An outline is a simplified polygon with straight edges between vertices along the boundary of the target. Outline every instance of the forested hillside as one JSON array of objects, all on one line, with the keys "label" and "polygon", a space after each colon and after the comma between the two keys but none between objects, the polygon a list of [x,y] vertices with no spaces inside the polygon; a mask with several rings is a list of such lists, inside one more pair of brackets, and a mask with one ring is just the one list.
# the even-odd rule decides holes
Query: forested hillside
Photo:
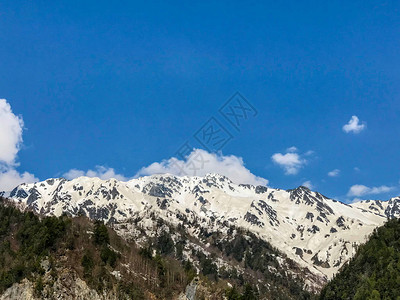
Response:
[{"label": "forested hillside", "polygon": [[[313,296],[302,289],[302,283],[284,270],[279,269],[275,256],[277,252],[267,243],[248,233],[232,229],[232,238],[230,242],[220,240],[217,234],[203,232],[209,243],[210,255],[206,255],[199,247],[191,253],[192,260],[185,259],[183,253],[185,240],[174,241],[171,232],[176,231],[185,236],[184,229],[168,227],[159,220],[159,227],[169,230],[161,230],[157,236],[148,239],[140,244],[122,238],[111,228],[98,221],[91,221],[83,216],[73,218],[65,216],[57,217],[42,217],[30,212],[22,212],[2,197],[0,207],[0,292],[6,300],[16,291],[9,292],[19,284],[19,289],[31,285],[32,295],[29,299],[53,299],[63,294],[66,300],[78,296],[90,299],[185,299],[187,293],[196,295],[196,299],[221,299],[225,297],[230,300],[269,299],[309,299]],[[224,257],[234,268],[227,268],[216,263],[216,257]],[[191,242],[200,245],[200,241],[191,238]]]},{"label": "forested hillside", "polygon": [[383,226],[375,229],[368,242],[359,248],[354,258],[350,260],[327,286],[322,290],[320,299],[353,299],[358,300],[371,299],[400,299],[400,219],[391,219]]}]

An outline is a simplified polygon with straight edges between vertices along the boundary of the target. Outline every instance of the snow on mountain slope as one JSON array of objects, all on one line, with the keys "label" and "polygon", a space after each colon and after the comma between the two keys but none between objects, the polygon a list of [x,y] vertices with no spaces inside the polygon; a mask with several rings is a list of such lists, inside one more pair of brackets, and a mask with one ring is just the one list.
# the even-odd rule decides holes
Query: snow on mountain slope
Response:
[{"label": "snow on mountain slope", "polygon": [[97,178],[82,177],[69,181],[63,178],[51,179],[33,184],[21,184],[11,192],[10,197],[22,208],[30,208],[44,215],[60,215],[64,213],[74,216],[84,214],[93,219],[99,219],[112,224],[122,224],[136,218],[141,220],[141,226],[145,226],[151,215],[155,215],[175,225],[181,224],[187,227],[191,234],[198,235],[201,230],[226,232],[232,224],[249,230],[257,234],[304,267],[308,268],[313,273],[322,277],[331,278],[344,262],[354,255],[358,244],[363,243],[375,227],[383,224],[387,217],[399,217],[400,198],[394,198],[387,202],[362,202],[349,205],[330,199],[317,192],[313,192],[302,186],[292,190],[283,190],[251,185],[235,184],[226,177],[215,174],[209,174],[204,177],[181,177],[165,174],[138,178],[124,183],[113,179],[104,181]]},{"label": "snow on mountain slope", "polygon": [[387,201],[373,200],[362,200],[351,205],[360,209],[364,212],[365,211],[371,211],[376,213],[377,214],[383,215],[387,217],[388,218],[399,218],[400,216],[400,197],[394,197]]}]

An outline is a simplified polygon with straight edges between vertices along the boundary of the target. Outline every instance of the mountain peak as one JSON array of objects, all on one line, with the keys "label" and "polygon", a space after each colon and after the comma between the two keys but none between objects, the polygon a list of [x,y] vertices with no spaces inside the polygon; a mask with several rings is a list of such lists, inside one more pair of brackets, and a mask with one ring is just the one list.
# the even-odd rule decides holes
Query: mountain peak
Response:
[{"label": "mountain peak", "polygon": [[296,193],[309,193],[313,191],[309,190],[311,189],[305,186],[301,185],[296,188],[292,189],[288,189],[287,192]]},{"label": "mountain peak", "polygon": [[310,188],[302,185],[300,185],[300,186],[295,189],[297,189],[302,190],[307,192],[311,192]]}]

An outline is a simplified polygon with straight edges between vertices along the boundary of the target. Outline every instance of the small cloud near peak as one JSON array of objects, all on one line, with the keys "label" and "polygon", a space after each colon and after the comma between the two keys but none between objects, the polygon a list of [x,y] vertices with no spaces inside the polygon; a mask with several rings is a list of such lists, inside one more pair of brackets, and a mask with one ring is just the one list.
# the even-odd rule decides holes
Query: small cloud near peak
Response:
[{"label": "small cloud near peak", "polygon": [[335,169],[333,170],[329,172],[328,171],[328,176],[332,177],[336,177],[339,176],[340,172],[340,171],[339,169]]},{"label": "small cloud near peak", "polygon": [[345,124],[342,128],[344,132],[348,133],[352,133],[356,134],[359,133],[366,128],[366,123],[364,122],[360,123],[360,121],[358,117],[354,115],[353,115],[347,124]]},{"label": "small cloud near peak", "polygon": [[286,175],[293,175],[297,174],[302,167],[307,163],[307,160],[302,156],[308,156],[313,154],[315,152],[309,151],[308,151],[304,154],[303,155],[298,153],[298,149],[296,147],[292,146],[292,147],[287,148],[285,154],[281,153],[276,153],[271,156],[271,160],[282,168],[284,169]]}]

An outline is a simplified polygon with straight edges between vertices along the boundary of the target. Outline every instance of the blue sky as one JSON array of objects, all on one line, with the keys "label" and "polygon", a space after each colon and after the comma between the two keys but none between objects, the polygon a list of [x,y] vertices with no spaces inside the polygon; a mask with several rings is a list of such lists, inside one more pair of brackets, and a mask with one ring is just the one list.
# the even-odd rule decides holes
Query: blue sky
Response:
[{"label": "blue sky", "polygon": [[[220,162],[226,157],[241,157],[245,167],[258,177],[266,178],[272,187],[291,188],[307,182],[324,194],[347,201],[355,197],[386,199],[399,193],[400,105],[399,96],[400,68],[400,30],[399,3],[395,1],[332,1],[325,3],[314,1],[213,2],[204,1],[196,3],[113,1],[2,1],[0,9],[0,98],[5,98],[13,114],[24,120],[23,143],[17,138],[11,139],[18,151],[12,161],[3,160],[0,172],[28,173],[41,180],[62,175],[72,170],[107,172],[112,167],[116,173],[129,178],[136,175],[144,167],[174,156],[178,148],[189,139],[195,148],[203,148],[192,137],[213,115],[234,137],[219,152]],[[237,131],[217,111],[236,91],[240,92],[257,111],[257,115],[245,120]],[[345,132],[343,128],[353,116],[357,116],[362,130]],[[338,169],[337,176],[328,176],[328,172]],[[3,116],[11,112],[4,107]],[[239,159],[232,165],[241,164]]]}]

